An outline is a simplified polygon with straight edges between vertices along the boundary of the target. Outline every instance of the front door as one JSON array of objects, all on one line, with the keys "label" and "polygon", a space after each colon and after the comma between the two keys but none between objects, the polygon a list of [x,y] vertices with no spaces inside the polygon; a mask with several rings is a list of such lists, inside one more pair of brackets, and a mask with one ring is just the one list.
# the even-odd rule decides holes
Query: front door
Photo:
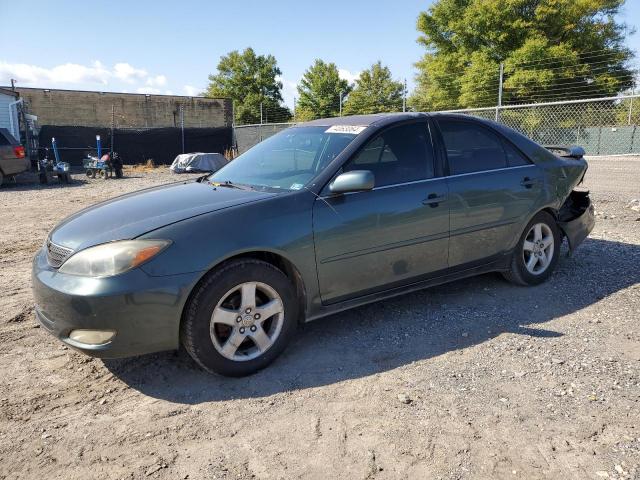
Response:
[{"label": "front door", "polygon": [[414,281],[447,267],[448,236],[449,230],[448,190],[445,178],[435,178],[433,149],[427,124],[422,121],[389,128],[373,139],[343,166],[342,171],[369,170],[375,175],[375,188],[370,191],[321,196],[314,203],[313,219],[318,277],[323,303],[332,303],[365,294],[387,289]]}]

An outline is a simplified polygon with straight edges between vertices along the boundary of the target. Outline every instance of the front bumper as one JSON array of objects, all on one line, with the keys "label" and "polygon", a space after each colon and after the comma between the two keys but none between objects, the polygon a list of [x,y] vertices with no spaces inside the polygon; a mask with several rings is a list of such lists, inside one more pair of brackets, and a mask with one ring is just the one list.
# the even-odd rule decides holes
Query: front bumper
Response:
[{"label": "front bumper", "polygon": [[589,192],[577,191],[573,191],[563,206],[559,213],[559,218],[558,225],[566,236],[568,241],[570,252],[571,253],[582,243],[593,229],[595,225],[595,213],[593,205],[589,197]]},{"label": "front bumper", "polygon": [[[38,320],[46,330],[68,345],[89,355],[104,358],[113,358],[133,356],[159,351],[175,349],[179,346],[179,328],[182,311],[189,294],[199,277],[198,273],[156,277],[150,276],[139,268],[114,277],[96,279],[63,274],[49,266],[43,248],[34,259],[32,271],[32,282]],[[79,343],[69,338],[69,334],[76,329],[103,330],[116,330],[116,335],[107,343],[96,345]]]}]

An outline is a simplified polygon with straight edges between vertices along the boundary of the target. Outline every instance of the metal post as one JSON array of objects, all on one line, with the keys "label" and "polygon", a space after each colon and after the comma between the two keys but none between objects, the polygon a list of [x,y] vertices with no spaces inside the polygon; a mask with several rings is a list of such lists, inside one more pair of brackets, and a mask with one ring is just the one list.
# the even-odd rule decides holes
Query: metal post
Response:
[{"label": "metal post", "polygon": [[339,116],[342,116],[342,101],[343,91],[340,91],[339,96]]},{"label": "metal post", "polygon": [[111,125],[110,154],[110,158],[113,158],[114,148],[114,138],[115,118],[115,105],[112,104],[112,112]]},{"label": "metal post", "polygon": [[181,136],[182,152],[184,155],[185,151],[185,145],[184,124],[184,106],[180,104],[180,118],[181,132]]},{"label": "metal post", "polygon": [[15,86],[16,80],[12,78],[13,79],[10,79],[11,85],[11,89],[14,93],[15,91]]},{"label": "metal post", "polygon": [[232,99],[232,121],[231,123],[233,128],[235,128],[235,99]]},{"label": "metal post", "polygon": [[261,101],[260,106],[260,124],[264,123],[263,122],[263,104]]},{"label": "metal post", "polygon": [[502,104],[503,82],[504,64],[500,62],[499,78],[498,101],[496,109],[495,120],[496,122],[499,121],[499,111]]},{"label": "metal post", "polygon": [[[630,99],[630,103],[628,117],[628,125],[631,125],[632,111],[633,105],[633,101],[634,97],[632,96]],[[635,93],[635,88],[633,88],[631,93],[632,93],[633,96]]]},{"label": "metal post", "polygon": [[294,95],[293,100],[293,113],[294,121],[296,118],[296,98]]},{"label": "metal post", "polygon": [[407,86],[407,82],[405,77],[404,81],[403,92],[403,102],[402,111],[405,112],[406,112],[406,102]]}]

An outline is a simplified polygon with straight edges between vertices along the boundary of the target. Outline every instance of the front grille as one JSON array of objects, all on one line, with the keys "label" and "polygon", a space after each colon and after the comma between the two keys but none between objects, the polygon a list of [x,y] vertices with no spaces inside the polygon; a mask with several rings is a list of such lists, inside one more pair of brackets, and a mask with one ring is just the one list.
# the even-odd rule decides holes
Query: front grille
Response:
[{"label": "front grille", "polygon": [[64,247],[55,244],[48,239],[46,245],[47,249],[47,258],[48,262],[51,266],[55,268],[59,268],[72,254],[74,250]]}]

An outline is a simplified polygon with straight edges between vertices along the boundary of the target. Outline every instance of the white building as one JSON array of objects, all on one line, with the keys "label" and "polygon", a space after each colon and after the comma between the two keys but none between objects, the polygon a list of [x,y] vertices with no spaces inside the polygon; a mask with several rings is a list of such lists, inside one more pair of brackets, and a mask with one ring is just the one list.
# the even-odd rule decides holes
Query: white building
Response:
[{"label": "white building", "polygon": [[18,114],[18,110],[17,106],[18,100],[18,94],[9,89],[3,88],[0,87],[0,128],[5,128],[11,132],[16,139],[20,140]]}]

